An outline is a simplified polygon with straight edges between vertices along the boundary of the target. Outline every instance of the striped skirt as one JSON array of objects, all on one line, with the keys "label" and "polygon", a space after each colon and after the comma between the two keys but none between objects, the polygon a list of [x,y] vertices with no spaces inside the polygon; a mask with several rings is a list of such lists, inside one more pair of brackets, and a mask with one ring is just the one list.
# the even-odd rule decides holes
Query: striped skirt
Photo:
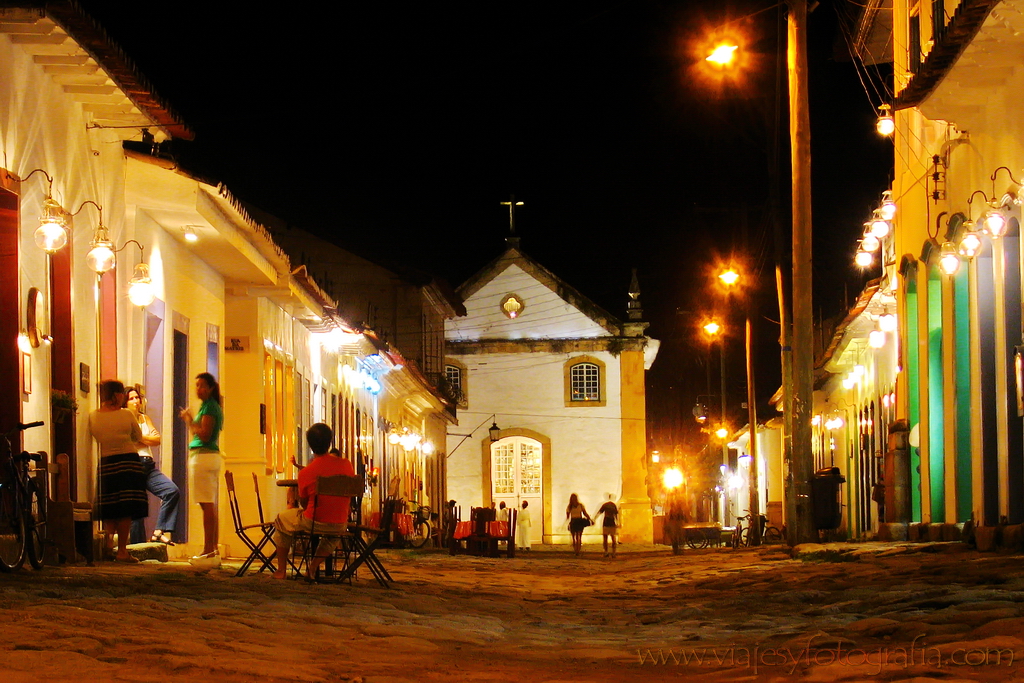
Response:
[{"label": "striped skirt", "polygon": [[101,456],[99,471],[98,515],[100,520],[108,520],[128,518],[135,519],[145,518],[148,513],[148,503],[146,489],[146,476],[139,456],[136,452]]}]

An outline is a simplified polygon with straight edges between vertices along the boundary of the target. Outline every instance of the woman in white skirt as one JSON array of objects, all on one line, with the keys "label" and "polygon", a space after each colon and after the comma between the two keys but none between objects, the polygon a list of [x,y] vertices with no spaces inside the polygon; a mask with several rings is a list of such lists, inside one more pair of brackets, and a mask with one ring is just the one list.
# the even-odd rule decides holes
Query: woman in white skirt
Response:
[{"label": "woman in white skirt", "polygon": [[220,474],[223,463],[218,441],[224,420],[218,383],[212,375],[204,372],[196,376],[196,395],[202,403],[198,413],[194,417],[190,409],[183,409],[180,414],[193,437],[189,444],[190,451],[188,464],[191,486],[189,493],[192,500],[199,503],[203,514],[204,542],[203,553],[190,559],[191,565],[203,568],[217,568],[220,564],[218,545],[218,521],[216,503]]}]

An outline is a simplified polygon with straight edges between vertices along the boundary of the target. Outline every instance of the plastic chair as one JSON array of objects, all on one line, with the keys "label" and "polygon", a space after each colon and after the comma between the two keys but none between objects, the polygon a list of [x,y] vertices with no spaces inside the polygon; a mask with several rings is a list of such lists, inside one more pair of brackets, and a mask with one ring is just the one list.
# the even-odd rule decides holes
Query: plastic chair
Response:
[{"label": "plastic chair", "polygon": [[[236,574],[236,578],[242,576],[257,559],[262,562],[259,573],[268,568],[274,571],[273,552],[267,554],[264,550],[271,542],[275,527],[273,523],[266,522],[263,517],[262,507],[257,486],[257,505],[261,522],[257,524],[243,525],[232,472],[226,469],[225,474],[229,503],[236,534],[243,543],[250,551],[249,555]],[[256,482],[254,473],[254,483]]]}]

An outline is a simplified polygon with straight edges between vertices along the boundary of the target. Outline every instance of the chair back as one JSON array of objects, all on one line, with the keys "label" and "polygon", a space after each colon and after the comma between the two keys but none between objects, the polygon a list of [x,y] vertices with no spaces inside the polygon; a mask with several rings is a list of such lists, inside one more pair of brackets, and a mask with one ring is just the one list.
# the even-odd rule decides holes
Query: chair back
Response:
[{"label": "chair back", "polygon": [[313,507],[313,522],[317,522],[317,514],[320,509],[319,500],[320,496],[344,498],[350,498],[360,495],[364,492],[364,484],[363,477],[356,475],[331,475],[329,476],[318,476],[315,481]]},{"label": "chair back", "polygon": [[233,522],[235,527],[236,533],[243,527],[239,506],[236,494],[233,473],[229,470],[225,470],[225,478],[228,495],[229,504]]},{"label": "chair back", "polygon": [[261,496],[258,477],[254,471],[252,475],[259,518],[261,525],[266,523],[262,506]]}]

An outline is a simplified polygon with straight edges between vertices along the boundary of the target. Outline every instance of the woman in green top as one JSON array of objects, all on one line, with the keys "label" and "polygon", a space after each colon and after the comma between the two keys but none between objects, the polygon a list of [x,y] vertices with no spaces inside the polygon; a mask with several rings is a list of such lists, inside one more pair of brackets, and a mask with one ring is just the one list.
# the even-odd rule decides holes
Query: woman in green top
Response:
[{"label": "woman in green top", "polygon": [[192,486],[190,490],[190,497],[200,505],[203,514],[204,542],[203,553],[190,559],[194,566],[212,568],[221,565],[218,550],[218,522],[216,501],[223,458],[219,449],[218,439],[224,421],[218,382],[212,375],[204,372],[196,376],[196,393],[202,404],[195,417],[189,408],[183,409],[180,414],[192,436],[189,446],[190,451],[188,463]]}]

